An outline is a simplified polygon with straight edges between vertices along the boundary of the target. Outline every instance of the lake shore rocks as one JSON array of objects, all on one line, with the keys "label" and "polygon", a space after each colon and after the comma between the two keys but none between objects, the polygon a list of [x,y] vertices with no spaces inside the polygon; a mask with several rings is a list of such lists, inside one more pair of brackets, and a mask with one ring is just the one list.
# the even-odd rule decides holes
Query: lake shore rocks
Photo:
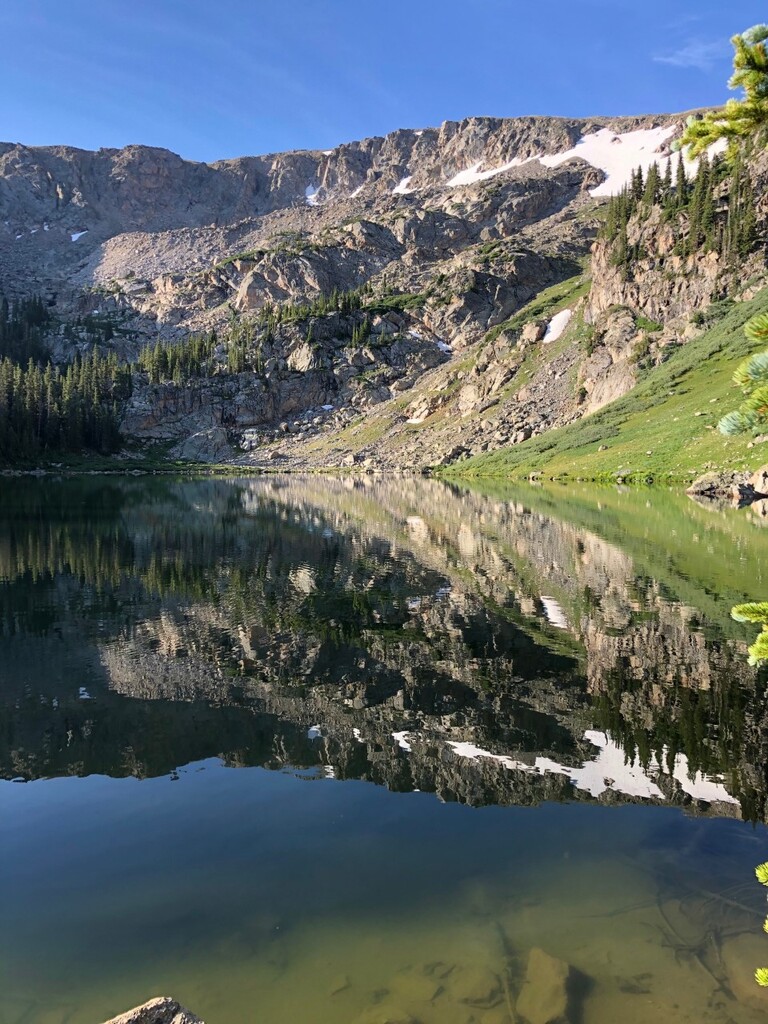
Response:
[{"label": "lake shore rocks", "polygon": [[202,1020],[170,997],[157,997],[109,1020],[104,1024],[205,1024]]},{"label": "lake shore rocks", "polygon": [[685,492],[693,499],[701,503],[712,503],[718,506],[746,507],[768,496],[768,464],[751,474],[744,472],[724,471],[707,473],[692,483]]}]

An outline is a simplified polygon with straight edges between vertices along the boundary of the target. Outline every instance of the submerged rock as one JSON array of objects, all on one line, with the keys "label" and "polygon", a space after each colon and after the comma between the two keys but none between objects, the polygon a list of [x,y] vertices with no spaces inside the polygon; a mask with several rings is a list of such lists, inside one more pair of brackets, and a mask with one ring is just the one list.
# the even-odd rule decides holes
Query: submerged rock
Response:
[{"label": "submerged rock", "polygon": [[501,981],[496,973],[485,967],[467,966],[451,975],[450,982],[450,992],[452,997],[457,1000],[473,1006],[484,1008],[493,1006],[500,1002],[502,995]]},{"label": "submerged rock", "polygon": [[382,1003],[370,1007],[363,1011],[355,1021],[355,1024],[418,1024],[417,1019],[401,1007],[391,1003]]},{"label": "submerged rock", "polygon": [[525,980],[517,1001],[516,1009],[528,1024],[566,1024],[569,1020],[570,986],[572,971],[569,964],[551,956],[538,948],[533,948],[529,955]]},{"label": "submerged rock", "polygon": [[390,989],[407,1003],[416,1002],[431,1003],[442,991],[442,984],[432,976],[413,970],[400,971],[390,980]]},{"label": "submerged rock", "polygon": [[756,932],[736,935],[724,940],[721,951],[721,960],[726,973],[728,986],[733,995],[739,1003],[764,1013],[768,1012],[768,990],[760,987],[755,980],[755,969],[764,965],[768,960],[765,937]]},{"label": "submerged rock", "polygon": [[170,997],[155,997],[147,1002],[109,1020],[105,1024],[205,1024],[202,1020]]},{"label": "submerged rock", "polygon": [[517,1024],[518,1018],[515,1016],[511,1016],[508,1008],[501,1005],[487,1011],[479,1018],[480,1024]]}]

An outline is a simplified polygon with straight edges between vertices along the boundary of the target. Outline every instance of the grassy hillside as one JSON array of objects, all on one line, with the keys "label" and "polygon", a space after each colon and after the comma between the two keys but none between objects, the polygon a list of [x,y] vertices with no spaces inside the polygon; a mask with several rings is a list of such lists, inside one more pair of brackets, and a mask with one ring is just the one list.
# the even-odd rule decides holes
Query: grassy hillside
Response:
[{"label": "grassy hillside", "polygon": [[768,288],[751,301],[738,304],[719,322],[696,339],[677,349],[665,363],[648,371],[630,393],[577,423],[549,432],[524,443],[479,456],[446,470],[446,476],[525,476],[537,471],[554,478],[567,477],[602,480],[618,478],[637,481],[664,478],[678,480],[690,480],[712,468],[752,469],[768,461],[768,445],[759,444],[748,449],[749,437],[725,438],[715,428],[721,416],[738,405],[741,396],[730,380],[738,362],[757,348],[742,334],[745,321],[756,313],[768,312]]}]

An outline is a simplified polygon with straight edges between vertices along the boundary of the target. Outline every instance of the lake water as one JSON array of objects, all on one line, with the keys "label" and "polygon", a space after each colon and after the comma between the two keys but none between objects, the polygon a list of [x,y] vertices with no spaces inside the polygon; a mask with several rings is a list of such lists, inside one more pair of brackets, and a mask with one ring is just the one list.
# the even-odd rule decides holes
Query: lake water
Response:
[{"label": "lake water", "polygon": [[243,480],[91,477],[67,481],[3,479],[0,491],[0,1024],[93,1024],[158,994],[171,994],[213,1024],[460,1024],[547,1023],[547,1000],[565,999],[571,1024],[645,1024],[649,1021],[748,1024],[765,1019],[768,997],[752,980],[755,967],[768,964],[764,890],[754,879],[754,865],[768,859],[766,812],[768,717],[765,676],[746,663],[755,628],[731,620],[732,604],[768,597],[768,532],[739,511],[709,511],[668,492],[548,487],[470,492],[422,479],[267,478]]}]

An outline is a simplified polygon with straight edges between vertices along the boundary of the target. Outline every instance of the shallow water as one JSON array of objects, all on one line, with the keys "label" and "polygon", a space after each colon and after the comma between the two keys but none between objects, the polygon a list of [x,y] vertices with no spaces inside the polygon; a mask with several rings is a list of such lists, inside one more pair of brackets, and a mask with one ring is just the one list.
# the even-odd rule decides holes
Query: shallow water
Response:
[{"label": "shallow water", "polygon": [[766,1001],[751,975],[768,957],[761,927],[765,902],[752,868],[768,856],[765,827],[765,680],[745,663],[751,631],[729,619],[733,602],[763,597],[768,535],[739,514],[708,513],[678,497],[581,489],[470,494],[427,481],[25,481],[0,495],[0,779],[0,1022],[12,1024],[91,1024],[161,992],[172,994],[213,1024],[243,1022],[513,1021],[527,974],[545,982],[534,947],[571,965],[569,1018],[583,1024],[662,1021],[752,1022],[763,1019]]}]

